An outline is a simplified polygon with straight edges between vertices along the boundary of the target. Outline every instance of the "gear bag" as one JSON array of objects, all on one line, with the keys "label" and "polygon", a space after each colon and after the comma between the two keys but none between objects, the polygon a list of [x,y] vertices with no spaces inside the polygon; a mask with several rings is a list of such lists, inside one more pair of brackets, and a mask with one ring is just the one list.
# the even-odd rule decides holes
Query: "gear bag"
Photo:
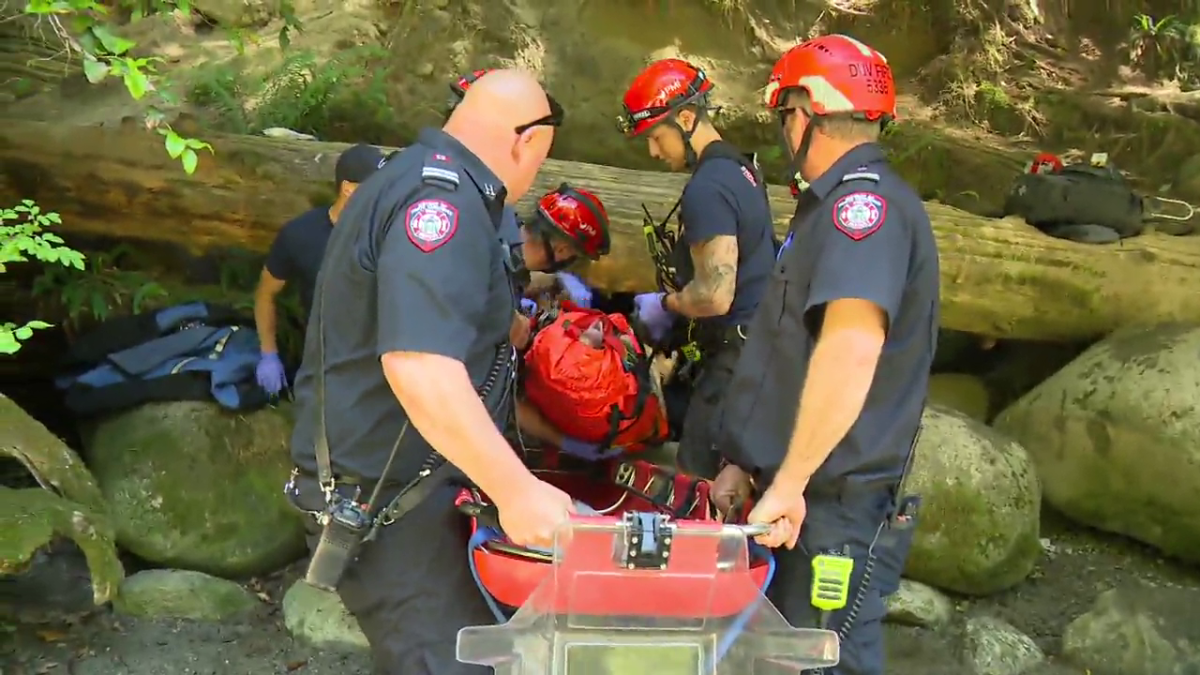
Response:
[{"label": "gear bag", "polygon": [[592,310],[566,311],[537,332],[525,357],[525,395],[547,420],[566,435],[605,447],[622,446],[632,451],[665,440],[668,431],[666,415],[650,374],[650,359],[624,316]]},{"label": "gear bag", "polygon": [[[1043,153],[1031,166],[1030,171],[1018,177],[1011,188],[1004,207],[1004,216],[1018,215],[1043,232],[1052,236],[1089,243],[1105,243],[1141,234],[1148,219],[1187,220],[1191,218],[1193,211],[1189,204],[1162,197],[1144,197],[1136,193],[1131,185],[1117,169],[1108,163],[1105,153],[1094,154],[1089,163],[1079,163],[1063,166],[1054,156]],[[1154,211],[1154,203],[1185,208],[1188,214],[1180,216]]]},{"label": "gear bag", "polygon": [[97,325],[73,343],[63,361],[62,372],[54,381],[68,410],[81,417],[111,414],[156,401],[213,401],[229,411],[253,411],[266,405],[270,397],[255,381],[255,370],[259,357],[259,339],[251,319],[226,306],[195,302],[110,319]]},{"label": "gear bag", "polygon": [[1015,182],[1006,200],[1004,211],[1006,216],[1017,215],[1047,234],[1060,227],[1090,225],[1104,227],[1114,231],[1121,238],[1136,236],[1143,231],[1144,211],[1143,201],[1121,175],[1110,167],[1096,167],[1084,164],[1067,165],[1055,173],[1023,173]]}]

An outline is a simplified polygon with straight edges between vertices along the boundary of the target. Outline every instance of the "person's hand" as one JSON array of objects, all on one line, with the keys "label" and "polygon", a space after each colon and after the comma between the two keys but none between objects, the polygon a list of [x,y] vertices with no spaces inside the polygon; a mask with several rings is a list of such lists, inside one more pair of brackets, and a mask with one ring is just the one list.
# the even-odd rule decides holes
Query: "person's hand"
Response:
[{"label": "person's hand", "polygon": [[524,350],[529,344],[532,334],[532,320],[523,314],[516,312],[510,327],[510,343],[518,350]]},{"label": "person's hand", "polygon": [[535,300],[528,298],[521,298],[519,302],[520,307],[519,308],[520,313],[526,316],[532,316],[537,310],[538,306]]},{"label": "person's hand", "polygon": [[729,512],[735,505],[743,503],[748,500],[751,494],[751,485],[750,476],[738,466],[731,464],[723,468],[712,482],[710,493],[711,498],[719,513],[724,517],[728,517]]},{"label": "person's hand", "polygon": [[747,518],[747,524],[768,524],[772,526],[769,532],[754,538],[756,542],[767,547],[774,548],[785,546],[789,549],[794,548],[798,540],[806,513],[806,502],[804,496],[804,486],[775,481],[757,502]]},{"label": "person's hand", "polygon": [[599,444],[591,443],[570,437],[565,435],[559,449],[566,454],[578,458],[590,461],[598,461],[621,455],[624,451],[624,447],[610,447],[602,451]]},{"label": "person's hand", "polygon": [[636,317],[648,331],[651,338],[656,341],[662,340],[674,321],[675,316],[663,307],[663,293],[645,293],[635,296],[634,301]]},{"label": "person's hand", "polygon": [[557,276],[558,283],[567,297],[568,300],[577,307],[586,309],[591,307],[593,294],[591,289],[580,278],[573,274],[565,272],[559,272]]},{"label": "person's hand", "polygon": [[283,365],[276,352],[263,352],[256,367],[256,381],[270,396],[278,395],[286,385],[286,378]]},{"label": "person's hand", "polygon": [[513,491],[506,501],[497,501],[496,506],[499,513],[500,524],[506,536],[514,545],[532,548],[548,549],[553,545],[555,533],[569,518],[576,511],[573,499],[563,491],[530,475],[528,483]]}]

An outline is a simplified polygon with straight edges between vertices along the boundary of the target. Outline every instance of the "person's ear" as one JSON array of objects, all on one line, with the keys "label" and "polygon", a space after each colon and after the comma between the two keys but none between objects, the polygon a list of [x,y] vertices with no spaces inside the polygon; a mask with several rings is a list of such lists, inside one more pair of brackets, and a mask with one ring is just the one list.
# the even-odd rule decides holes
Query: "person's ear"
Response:
[{"label": "person's ear", "polygon": [[695,114],[693,111],[685,109],[676,114],[676,119],[678,124],[685,132],[693,130],[697,119]]},{"label": "person's ear", "polygon": [[515,136],[513,143],[510,150],[512,159],[515,164],[520,164],[527,152],[528,145],[532,137],[533,129],[528,129],[523,132]]}]

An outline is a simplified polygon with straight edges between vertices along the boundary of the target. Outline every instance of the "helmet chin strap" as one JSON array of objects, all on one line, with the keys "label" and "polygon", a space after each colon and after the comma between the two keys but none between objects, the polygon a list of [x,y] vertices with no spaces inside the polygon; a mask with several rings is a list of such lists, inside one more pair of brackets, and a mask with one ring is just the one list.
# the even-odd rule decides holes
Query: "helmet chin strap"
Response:
[{"label": "helmet chin strap", "polygon": [[691,130],[685,130],[674,117],[665,122],[678,131],[681,136],[683,143],[685,155],[685,166],[690,169],[695,167],[698,162],[698,157],[692,145],[691,140],[695,132],[698,125],[694,122]]},{"label": "helmet chin strap", "polygon": [[[789,167],[794,174],[798,174],[802,178],[807,180],[803,175],[803,166],[810,150],[814,131],[822,122],[823,117],[803,112],[809,118],[802,136],[798,148],[793,149],[786,130],[786,121],[781,119],[780,126],[782,141],[786,153],[790,156]],[[791,114],[800,114],[804,111],[797,110]]]}]

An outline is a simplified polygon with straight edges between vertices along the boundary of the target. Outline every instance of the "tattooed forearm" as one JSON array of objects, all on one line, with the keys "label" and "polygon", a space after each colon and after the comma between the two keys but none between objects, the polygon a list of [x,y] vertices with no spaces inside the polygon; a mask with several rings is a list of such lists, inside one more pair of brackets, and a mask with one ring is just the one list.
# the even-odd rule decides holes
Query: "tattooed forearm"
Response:
[{"label": "tattooed forearm", "polygon": [[673,295],[669,301],[669,309],[688,317],[697,318],[723,315],[728,312],[733,302],[736,285],[738,254],[737,238],[733,236],[719,236],[691,247],[691,252],[695,273],[694,279],[678,293]]}]

